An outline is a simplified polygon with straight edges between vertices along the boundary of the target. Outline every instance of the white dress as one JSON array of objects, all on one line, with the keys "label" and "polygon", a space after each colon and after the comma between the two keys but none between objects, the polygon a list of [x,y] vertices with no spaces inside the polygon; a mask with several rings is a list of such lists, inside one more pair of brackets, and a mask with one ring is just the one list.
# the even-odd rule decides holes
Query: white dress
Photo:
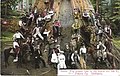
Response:
[{"label": "white dress", "polygon": [[64,54],[60,54],[58,57],[59,64],[58,62],[58,68],[67,68],[65,62],[65,58]]},{"label": "white dress", "polygon": [[54,52],[52,55],[51,62],[54,63],[58,63],[58,58],[56,53]]}]

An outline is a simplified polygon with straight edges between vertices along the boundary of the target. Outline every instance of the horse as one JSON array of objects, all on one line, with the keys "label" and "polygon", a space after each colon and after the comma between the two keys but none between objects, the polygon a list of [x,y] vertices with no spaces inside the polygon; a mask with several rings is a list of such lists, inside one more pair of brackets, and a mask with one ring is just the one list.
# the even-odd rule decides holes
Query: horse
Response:
[{"label": "horse", "polygon": [[[20,65],[21,67],[21,63],[26,62],[24,61],[29,60],[26,58],[29,58],[25,56],[30,55],[28,54],[30,50],[29,49],[28,45],[26,44],[22,44],[20,47],[20,51],[18,55],[18,60],[17,64],[18,62],[17,67]],[[7,47],[9,48],[5,48],[4,51],[4,56],[5,66],[6,68],[9,64],[8,60],[10,56],[15,57],[16,54],[13,47]]]}]

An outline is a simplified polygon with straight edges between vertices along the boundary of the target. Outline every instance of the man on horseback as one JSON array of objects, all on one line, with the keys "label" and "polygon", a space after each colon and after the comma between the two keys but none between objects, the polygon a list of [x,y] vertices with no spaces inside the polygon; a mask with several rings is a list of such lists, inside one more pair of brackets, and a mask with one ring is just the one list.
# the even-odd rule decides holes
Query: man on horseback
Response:
[{"label": "man on horseback", "polygon": [[18,55],[20,51],[20,46],[18,42],[17,43],[17,39],[15,39],[13,43],[13,47],[16,54],[15,59],[14,58],[13,62],[17,62],[18,60]]},{"label": "man on horseback", "polygon": [[99,62],[102,57],[103,61],[105,60],[106,56],[106,46],[101,42],[103,41],[99,41],[99,43],[97,45],[97,52],[98,60]]},{"label": "man on horseback", "polygon": [[20,41],[23,39],[25,39],[23,35],[18,31],[20,30],[17,30],[15,34],[13,36],[13,40],[17,40],[20,45]]},{"label": "man on horseback", "polygon": [[41,39],[44,40],[43,36],[41,34],[41,27],[38,27],[38,24],[33,30],[33,37],[36,38],[37,36]]}]

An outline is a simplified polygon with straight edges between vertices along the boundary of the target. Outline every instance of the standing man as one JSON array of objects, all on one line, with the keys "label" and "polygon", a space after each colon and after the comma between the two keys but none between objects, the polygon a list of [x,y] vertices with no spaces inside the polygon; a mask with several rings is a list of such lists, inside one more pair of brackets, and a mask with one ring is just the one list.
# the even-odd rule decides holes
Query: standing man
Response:
[{"label": "standing man", "polygon": [[106,46],[101,42],[103,41],[99,41],[99,42],[97,46],[97,51],[98,61],[100,61],[101,57],[104,61],[106,57]]},{"label": "standing man", "polygon": [[43,23],[44,17],[43,19],[39,13],[39,16],[36,21],[36,23],[39,27],[43,27]]},{"label": "standing man", "polygon": [[36,38],[37,36],[41,39],[44,40],[43,36],[41,34],[41,30],[40,32],[41,28],[37,26],[33,29],[33,37]]},{"label": "standing man", "polygon": [[38,10],[37,6],[35,6],[34,9],[34,22],[36,23],[37,16]]},{"label": "standing man", "polygon": [[86,62],[86,56],[87,50],[84,44],[83,44],[81,48],[80,47],[80,52],[79,53],[84,59]]},{"label": "standing man", "polygon": [[101,26],[99,26],[97,34],[97,41],[98,41],[102,40],[103,34],[103,30]]}]

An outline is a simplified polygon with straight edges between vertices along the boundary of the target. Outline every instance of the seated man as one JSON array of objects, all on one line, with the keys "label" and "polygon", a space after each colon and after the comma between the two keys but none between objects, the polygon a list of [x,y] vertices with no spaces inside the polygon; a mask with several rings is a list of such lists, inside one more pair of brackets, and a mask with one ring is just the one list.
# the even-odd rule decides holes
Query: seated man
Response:
[{"label": "seated man", "polygon": [[13,43],[13,47],[15,51],[16,55],[14,60],[13,61],[13,62],[17,62],[18,60],[18,55],[20,51],[20,47],[16,39]]}]

